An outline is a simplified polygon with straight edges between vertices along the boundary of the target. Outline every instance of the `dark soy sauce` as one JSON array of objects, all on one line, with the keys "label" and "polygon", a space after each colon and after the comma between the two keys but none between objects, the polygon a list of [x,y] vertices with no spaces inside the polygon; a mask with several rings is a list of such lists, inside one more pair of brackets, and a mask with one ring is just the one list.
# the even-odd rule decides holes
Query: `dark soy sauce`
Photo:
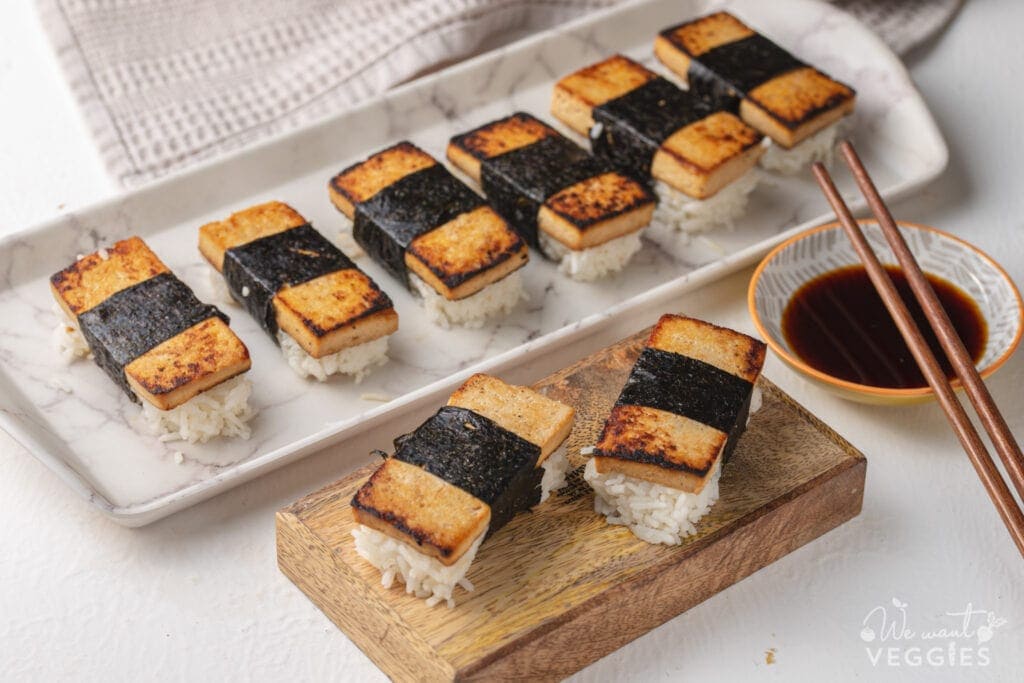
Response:
[{"label": "dark soy sauce", "polygon": [[[828,272],[803,285],[790,300],[783,313],[782,330],[787,342],[799,358],[814,368],[835,377],[855,383],[887,388],[919,388],[927,386],[926,380],[871,282],[864,267],[855,265]],[[971,357],[976,362],[980,359],[987,339],[986,323],[976,303],[958,287],[939,277],[925,273]],[[948,378],[956,376],[913,294],[906,278],[897,266],[886,266],[887,271]]]}]

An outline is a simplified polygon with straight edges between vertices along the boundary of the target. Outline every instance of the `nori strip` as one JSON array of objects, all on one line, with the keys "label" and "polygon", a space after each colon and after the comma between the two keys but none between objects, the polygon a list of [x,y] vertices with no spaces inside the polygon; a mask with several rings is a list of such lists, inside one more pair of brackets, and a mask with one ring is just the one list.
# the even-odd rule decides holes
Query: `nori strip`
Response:
[{"label": "nori strip", "polygon": [[723,44],[691,59],[687,74],[688,83],[692,91],[719,97],[729,96],[747,97],[750,91],[771,79],[788,72],[806,66],[806,64],[761,34],[756,34],[739,40]]},{"label": "nori strip", "polygon": [[441,226],[461,214],[486,204],[483,199],[455,177],[440,163],[405,176],[377,193],[366,201],[356,204],[353,235],[358,244],[373,258],[408,287],[409,281],[404,258],[406,248],[418,236]]},{"label": "nori strip", "polygon": [[214,306],[202,303],[187,285],[170,272],[164,272],[113,294],[102,302],[78,316],[79,327],[93,354],[95,361],[122,390],[135,402],[140,402],[130,387],[124,372],[125,366],[155,347],[203,321],[215,316],[229,323],[228,317]]},{"label": "nori strip", "polygon": [[224,257],[223,275],[233,296],[260,324],[275,340],[278,328],[273,303],[274,296],[284,285],[298,285],[324,275],[356,266],[335,245],[308,224],[300,226],[260,238],[227,250]]},{"label": "nori strip", "polygon": [[743,402],[737,414],[735,422],[732,428],[728,433],[727,440],[722,452],[722,459],[723,463],[728,462],[742,434],[746,429],[753,392],[751,391]]},{"label": "nori strip", "polygon": [[619,97],[593,108],[593,117],[597,130],[592,129],[591,143],[594,154],[607,160],[618,168],[642,181],[649,179],[653,157],[665,139],[684,127],[716,112],[729,108],[732,104],[719,98],[703,97],[682,90],[664,78],[657,77]]},{"label": "nori strip", "polygon": [[617,405],[633,405],[650,407],[686,417],[726,433],[731,433],[738,424],[744,405],[748,407],[753,388],[750,382],[702,361],[679,354],[646,347],[638,359],[617,401]]},{"label": "nori strip", "polygon": [[537,466],[541,451],[540,447],[503,428],[491,420],[468,409],[446,405],[413,432],[395,439],[395,458],[416,465],[473,495],[491,507],[490,535],[507,523],[516,512],[523,511],[539,503],[543,469]]},{"label": "nori strip", "polygon": [[540,251],[538,228],[538,211],[546,199],[572,185],[610,170],[607,164],[596,159],[573,142],[559,135],[551,135],[533,143],[481,161],[481,185],[491,204],[512,226],[529,245]]}]

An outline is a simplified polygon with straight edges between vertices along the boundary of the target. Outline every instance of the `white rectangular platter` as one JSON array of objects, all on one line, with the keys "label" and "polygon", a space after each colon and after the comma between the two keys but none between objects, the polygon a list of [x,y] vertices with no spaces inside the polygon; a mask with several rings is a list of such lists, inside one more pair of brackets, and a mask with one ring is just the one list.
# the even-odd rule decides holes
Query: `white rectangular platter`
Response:
[{"label": "white rectangular platter", "polygon": [[[143,236],[164,261],[206,301],[212,298],[207,269],[196,248],[198,226],[254,203],[276,199],[292,204],[326,235],[334,236],[342,223],[327,197],[326,182],[336,171],[384,146],[406,137],[441,159],[449,136],[520,109],[552,121],[547,108],[553,82],[562,75],[618,51],[634,57],[664,74],[650,51],[657,30],[723,5],[805,59],[853,85],[859,93],[852,137],[887,199],[913,191],[941,173],[948,159],[945,143],[900,61],[865,27],[827,5],[808,0],[709,2],[698,0],[655,0],[628,4],[540,34],[428,76],[321,123],[0,241],[0,425],[88,500],[120,524],[143,525],[382,422],[435,401],[473,371],[500,372],[597,331],[626,313],[670,308],[673,297],[752,262],[791,233],[826,219],[826,207],[808,175],[773,179],[755,191],[747,216],[733,227],[695,240],[685,258],[673,259],[648,243],[620,276],[594,283],[572,283],[535,254],[524,272],[530,299],[511,315],[480,330],[442,329],[430,325],[415,299],[367,258],[358,262],[393,297],[402,325],[392,340],[391,361],[357,385],[340,377],[322,384],[295,377],[272,342],[240,307],[224,306],[253,357],[254,402],[259,409],[250,440],[216,440],[199,446],[137,434],[129,424],[137,409],[91,361],[64,366],[50,346],[50,334],[58,319],[52,311],[47,278],[76,257],[134,233]],[[853,185],[840,173],[843,193],[853,198]]]}]

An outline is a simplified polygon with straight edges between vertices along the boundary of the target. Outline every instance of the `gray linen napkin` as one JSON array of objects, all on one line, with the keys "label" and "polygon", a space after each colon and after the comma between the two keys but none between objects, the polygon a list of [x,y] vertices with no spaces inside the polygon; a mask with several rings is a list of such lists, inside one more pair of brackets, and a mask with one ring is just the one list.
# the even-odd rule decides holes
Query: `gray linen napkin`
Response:
[{"label": "gray linen napkin", "polygon": [[[38,0],[44,24],[110,173],[124,184],[135,185],[342,110],[434,66],[473,54],[497,37],[540,30],[594,10],[618,3],[614,0]],[[872,0],[834,0],[873,27],[897,51],[903,52],[941,28],[955,12],[961,0],[913,0],[895,4]]]}]

